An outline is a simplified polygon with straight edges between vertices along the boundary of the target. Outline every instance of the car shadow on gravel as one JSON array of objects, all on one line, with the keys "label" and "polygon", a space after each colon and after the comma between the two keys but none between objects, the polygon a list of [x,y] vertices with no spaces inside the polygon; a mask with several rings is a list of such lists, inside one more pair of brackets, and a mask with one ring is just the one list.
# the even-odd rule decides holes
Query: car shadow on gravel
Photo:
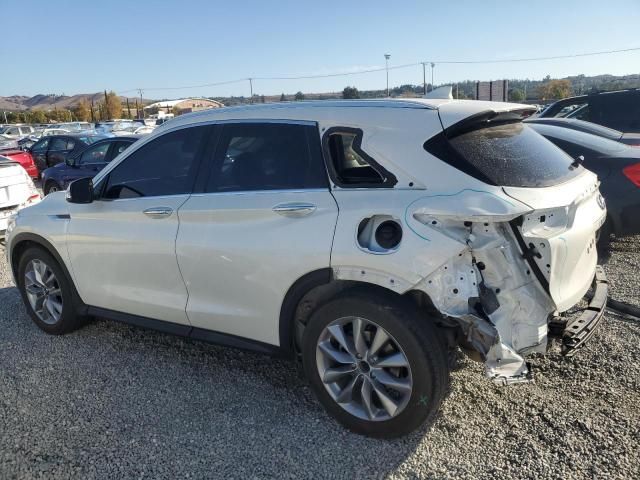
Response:
[{"label": "car shadow on gravel", "polygon": [[82,330],[63,336],[50,336],[39,330],[27,316],[16,288],[1,288],[0,293],[0,406],[0,416],[4,432],[0,437],[0,476],[40,472],[50,477],[171,477],[191,475],[196,477],[385,478],[413,453],[428,431],[424,430],[394,441],[375,440],[349,433],[328,416],[317,402],[292,362],[96,319]]}]

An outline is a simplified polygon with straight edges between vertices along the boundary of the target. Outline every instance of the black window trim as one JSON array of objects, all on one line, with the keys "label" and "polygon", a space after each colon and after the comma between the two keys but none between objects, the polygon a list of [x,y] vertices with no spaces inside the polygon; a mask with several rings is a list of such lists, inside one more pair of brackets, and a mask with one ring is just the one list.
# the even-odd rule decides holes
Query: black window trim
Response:
[{"label": "black window trim", "polygon": [[[305,127],[305,136],[310,158],[312,158],[311,147],[310,142],[314,141],[310,134],[311,130],[318,131],[318,123],[314,121],[286,119],[272,119],[249,118],[245,119],[222,119],[209,122],[215,129],[212,135],[212,152],[208,162],[203,162],[201,169],[198,173],[198,180],[193,191],[193,195],[233,195],[259,193],[296,192],[311,191],[329,191],[329,182],[328,173],[326,167],[326,161],[321,157],[325,167],[326,181],[326,187],[302,188],[269,189],[261,190],[240,190],[221,192],[207,192],[207,186],[211,176],[218,166],[217,158],[221,147],[221,140],[223,139],[225,126],[230,126],[242,124],[259,126],[264,124],[279,125],[299,125]],[[320,152],[322,157],[324,157],[320,144]],[[316,137],[318,141],[320,137]]]},{"label": "black window trim", "polygon": [[[334,185],[342,189],[377,188],[393,188],[397,183],[397,177],[383,167],[362,149],[363,130],[359,128],[335,126],[326,130],[322,137],[322,150],[327,170]],[[352,145],[352,149],[366,161],[384,180],[380,183],[366,183],[346,184],[341,181],[335,169],[329,146],[329,140],[331,135],[341,133],[355,135]]]}]

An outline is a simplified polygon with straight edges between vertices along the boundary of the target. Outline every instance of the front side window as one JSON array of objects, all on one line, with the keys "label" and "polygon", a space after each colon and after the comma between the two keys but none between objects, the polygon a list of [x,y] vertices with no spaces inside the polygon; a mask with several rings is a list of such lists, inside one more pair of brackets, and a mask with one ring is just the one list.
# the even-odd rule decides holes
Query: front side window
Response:
[{"label": "front side window", "polygon": [[224,124],[212,171],[207,186],[207,192],[218,192],[264,190],[321,188],[327,188],[326,172],[322,158],[316,130],[311,126],[292,124]]},{"label": "front side window", "polygon": [[32,151],[35,152],[45,152],[47,149],[49,143],[49,139],[43,139],[38,142],[32,147]]},{"label": "front side window", "polygon": [[80,165],[102,163],[106,163],[106,156],[110,146],[110,143],[104,143],[99,145],[92,147],[83,152],[80,157],[79,162]]},{"label": "front side window", "polygon": [[198,164],[198,159],[204,145],[209,127],[191,127],[167,133],[156,138],[128,156],[109,173],[102,197],[109,199],[115,199],[186,194],[191,192],[193,181]]}]

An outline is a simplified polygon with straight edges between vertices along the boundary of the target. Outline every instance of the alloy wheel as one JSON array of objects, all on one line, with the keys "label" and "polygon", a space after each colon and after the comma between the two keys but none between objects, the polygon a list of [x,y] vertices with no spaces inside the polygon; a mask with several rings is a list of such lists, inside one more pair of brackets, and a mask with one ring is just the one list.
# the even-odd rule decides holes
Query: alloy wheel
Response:
[{"label": "alloy wheel", "polygon": [[411,370],[408,358],[395,338],[380,326],[369,320],[359,317],[344,317],[336,320],[325,327],[318,339],[316,351],[316,362],[320,378],[328,392],[336,403],[356,417],[371,421],[383,421],[396,417],[405,409],[411,396],[413,385]]},{"label": "alloy wheel", "polygon": [[24,285],[27,298],[31,307],[41,321],[50,325],[56,324],[60,319],[63,308],[63,299],[60,284],[53,271],[46,263],[39,259],[32,259],[27,265],[24,277]]}]

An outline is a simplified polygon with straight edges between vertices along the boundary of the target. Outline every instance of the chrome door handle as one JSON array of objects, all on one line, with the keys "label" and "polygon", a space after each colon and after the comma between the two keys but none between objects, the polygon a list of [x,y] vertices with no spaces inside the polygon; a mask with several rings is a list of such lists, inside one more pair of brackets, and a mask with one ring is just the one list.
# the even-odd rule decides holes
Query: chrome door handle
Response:
[{"label": "chrome door handle", "polygon": [[285,203],[274,206],[272,210],[276,213],[284,216],[293,217],[302,217],[308,215],[312,213],[317,209],[316,205],[311,204],[307,203]]},{"label": "chrome door handle", "polygon": [[152,207],[143,211],[144,214],[152,218],[162,218],[167,217],[171,215],[173,211],[170,207]]}]

